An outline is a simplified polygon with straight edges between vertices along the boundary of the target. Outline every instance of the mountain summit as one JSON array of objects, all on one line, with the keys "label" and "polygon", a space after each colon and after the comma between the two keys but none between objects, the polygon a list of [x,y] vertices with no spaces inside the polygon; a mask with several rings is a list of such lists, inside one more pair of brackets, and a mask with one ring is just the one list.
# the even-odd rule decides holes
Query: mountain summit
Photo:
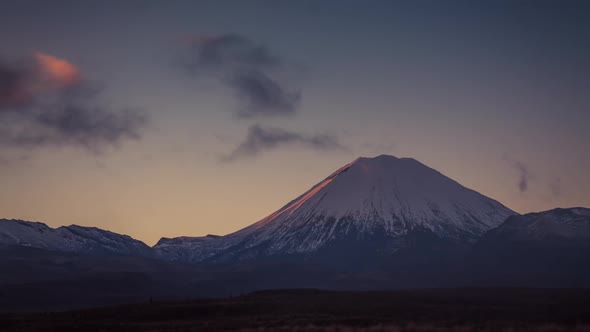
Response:
[{"label": "mountain summit", "polygon": [[[192,241],[195,252],[200,252],[192,260],[219,259],[223,261],[230,259],[247,259],[259,256],[310,254],[332,247],[338,243],[345,244],[347,248],[355,248],[360,242],[386,246],[377,250],[394,252],[404,245],[404,240],[408,235],[418,232],[428,233],[440,239],[469,243],[473,242],[482,234],[516,213],[496,201],[467,188],[436,171],[413,159],[382,155],[374,158],[359,158],[337,170],[325,179],[274,213],[254,224],[236,232],[212,241]],[[182,240],[178,249],[187,250],[187,245]],[[167,253],[171,254],[175,251],[167,244]]]}]

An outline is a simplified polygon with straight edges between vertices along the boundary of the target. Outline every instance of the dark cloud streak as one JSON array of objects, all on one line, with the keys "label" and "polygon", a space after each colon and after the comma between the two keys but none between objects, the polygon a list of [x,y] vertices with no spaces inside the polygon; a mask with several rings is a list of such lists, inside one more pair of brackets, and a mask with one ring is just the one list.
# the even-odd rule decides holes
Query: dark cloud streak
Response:
[{"label": "dark cloud streak", "polygon": [[328,135],[317,135],[309,136],[275,127],[263,127],[259,125],[254,125],[249,128],[248,133],[244,141],[237,146],[231,153],[222,157],[220,161],[229,162],[245,158],[252,158],[266,151],[271,150],[290,145],[299,146],[311,149],[323,151],[344,150],[348,150],[342,145],[341,145],[336,137]]},{"label": "dark cloud streak", "polygon": [[234,34],[225,34],[220,36],[196,38],[191,44],[191,51],[193,52],[187,60],[187,65],[196,72],[203,70],[223,70],[230,68],[242,67],[271,69],[282,65],[283,61],[266,47],[256,43],[242,35]]},{"label": "dark cloud streak", "polygon": [[529,169],[527,165],[519,161],[513,161],[512,163],[513,167],[517,170],[519,174],[518,183],[518,188],[521,193],[526,193],[524,192],[528,191],[530,178],[530,173]]},{"label": "dark cloud streak", "polygon": [[140,130],[146,122],[146,118],[141,112],[130,110],[120,110],[116,112],[108,110],[102,106],[96,107],[78,104],[66,104],[68,105],[49,106],[40,112],[30,112],[13,123],[13,130],[0,130],[0,144],[16,147],[31,148],[46,146],[78,146],[94,152],[99,152],[106,146],[115,146],[126,139],[138,139],[140,135]]},{"label": "dark cloud streak", "polygon": [[300,103],[301,95],[300,89],[289,86],[286,78],[289,72],[290,66],[282,59],[265,46],[257,43],[244,36],[236,34],[226,34],[221,36],[211,37],[204,37],[193,40],[183,62],[185,68],[190,72],[198,76],[204,74],[212,75],[234,92],[239,104],[236,115],[241,118],[261,116],[288,115],[295,113]]},{"label": "dark cloud streak", "polygon": [[286,91],[280,83],[263,72],[255,70],[245,70],[247,71],[236,72],[228,81],[228,85],[234,89],[239,99],[242,100],[242,106],[238,111],[237,115],[241,117],[251,117],[257,115],[289,114],[294,112],[298,106],[301,96],[300,92],[294,92]]}]

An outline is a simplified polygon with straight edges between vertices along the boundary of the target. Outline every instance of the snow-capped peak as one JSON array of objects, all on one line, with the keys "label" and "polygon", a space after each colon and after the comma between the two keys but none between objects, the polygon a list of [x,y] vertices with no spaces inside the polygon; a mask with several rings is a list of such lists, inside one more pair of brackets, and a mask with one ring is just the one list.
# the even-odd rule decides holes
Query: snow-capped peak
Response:
[{"label": "snow-capped peak", "polygon": [[399,239],[415,229],[428,230],[440,237],[463,241],[473,241],[486,231],[498,225],[508,217],[517,214],[496,201],[467,188],[413,159],[382,155],[374,158],[361,157],[340,168],[297,198],[262,220],[237,232],[198,246],[201,259],[215,256],[222,252],[247,251],[254,248],[266,255],[281,253],[310,253],[343,238],[368,238],[372,236],[385,236]]},{"label": "snow-capped peak", "polygon": [[463,186],[413,159],[383,155],[373,158],[359,158],[341,168],[292,202],[253,226],[257,229],[272,224],[280,229],[287,219],[290,225],[307,218],[311,215],[322,216],[324,220],[332,218],[338,223],[340,219],[351,219],[353,224],[360,230],[369,230],[377,225],[389,234],[402,234],[414,227],[420,226],[448,236],[453,236],[459,233],[478,235],[490,228],[496,226],[508,216],[514,213],[497,202]]}]

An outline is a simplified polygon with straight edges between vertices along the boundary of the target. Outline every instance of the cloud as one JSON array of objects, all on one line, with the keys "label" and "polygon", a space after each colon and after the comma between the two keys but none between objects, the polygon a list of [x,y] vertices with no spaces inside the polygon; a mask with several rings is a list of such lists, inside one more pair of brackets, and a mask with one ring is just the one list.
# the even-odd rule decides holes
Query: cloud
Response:
[{"label": "cloud", "polygon": [[272,53],[266,46],[257,43],[244,36],[236,34],[225,34],[218,36],[204,36],[196,38],[189,42],[193,52],[187,63],[193,70],[214,69],[219,69],[223,70],[229,68],[241,67],[258,68],[266,68],[268,69],[282,65],[282,61],[277,55]]},{"label": "cloud", "polygon": [[254,125],[249,128],[248,133],[244,141],[237,146],[234,150],[227,155],[221,157],[221,161],[228,162],[240,159],[254,157],[266,151],[290,145],[299,146],[311,149],[323,151],[342,150],[348,150],[342,145],[341,145],[336,137],[328,135],[319,135],[307,136],[294,132],[285,130],[280,128],[270,127],[263,127],[259,125]]},{"label": "cloud", "polygon": [[17,64],[0,61],[0,145],[16,148],[33,148],[50,145],[82,147],[97,152],[108,146],[114,146],[126,139],[137,139],[147,119],[142,112],[135,110],[112,110],[100,101],[100,89],[82,77],[79,69],[68,61],[43,53],[35,53],[33,57]]},{"label": "cloud", "polygon": [[242,106],[238,111],[237,115],[241,117],[252,117],[258,115],[288,114],[294,112],[298,106],[301,96],[300,92],[296,92],[286,91],[280,83],[263,72],[256,70],[246,70],[234,73],[234,76],[229,79],[227,83],[235,90],[237,96],[242,102]]},{"label": "cloud", "polygon": [[290,86],[288,79],[292,67],[267,47],[238,34],[227,34],[213,37],[202,37],[191,40],[183,62],[185,68],[197,76],[204,74],[212,75],[227,87],[233,91],[239,104],[236,110],[237,117],[249,117],[287,115],[295,113],[300,103],[301,95],[300,88]]},{"label": "cloud", "polygon": [[102,106],[95,106],[72,103],[66,104],[40,106],[38,110],[30,110],[12,117],[0,117],[0,144],[7,146],[21,148],[32,148],[44,146],[79,146],[94,152],[99,152],[106,146],[114,146],[126,139],[138,139],[140,130],[146,122],[146,118],[141,112],[126,110],[116,112],[108,110]]},{"label": "cloud", "polygon": [[65,60],[43,53],[37,52],[35,56],[43,72],[52,80],[60,85],[67,86],[73,85],[77,83],[81,80],[80,71],[76,66]]},{"label": "cloud", "polygon": [[16,107],[28,102],[30,99],[30,94],[27,90],[26,82],[28,78],[29,74],[25,67],[24,67],[19,64],[7,64],[0,61],[0,111],[10,107]]},{"label": "cloud", "polygon": [[524,193],[528,191],[530,182],[533,176],[527,164],[512,158],[505,152],[502,159],[510,165],[513,169],[517,171],[518,175],[516,186],[521,193]]},{"label": "cloud", "polygon": [[531,175],[528,166],[521,162],[517,161],[512,161],[512,166],[517,170],[519,174],[518,181],[517,185],[520,192],[523,193],[527,191],[529,187],[529,183]]}]

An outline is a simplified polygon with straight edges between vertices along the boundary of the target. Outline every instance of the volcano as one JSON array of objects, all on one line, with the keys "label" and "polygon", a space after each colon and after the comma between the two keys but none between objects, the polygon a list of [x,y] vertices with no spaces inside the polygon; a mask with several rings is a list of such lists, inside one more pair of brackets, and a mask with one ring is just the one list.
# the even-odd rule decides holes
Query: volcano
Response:
[{"label": "volcano", "polygon": [[468,245],[474,242],[485,232],[497,226],[510,216],[516,213],[498,202],[463,186],[433,169],[428,167],[414,159],[383,155],[373,158],[359,158],[345,165],[298,197],[264,219],[234,233],[220,237],[163,239],[154,247],[164,259],[218,262],[242,261],[263,258],[273,258],[290,259],[296,257],[311,260],[323,257],[332,264],[339,260],[349,263],[351,259],[365,262],[380,257],[387,257],[411,248],[422,249],[428,247],[430,251],[442,251],[441,247]]}]

